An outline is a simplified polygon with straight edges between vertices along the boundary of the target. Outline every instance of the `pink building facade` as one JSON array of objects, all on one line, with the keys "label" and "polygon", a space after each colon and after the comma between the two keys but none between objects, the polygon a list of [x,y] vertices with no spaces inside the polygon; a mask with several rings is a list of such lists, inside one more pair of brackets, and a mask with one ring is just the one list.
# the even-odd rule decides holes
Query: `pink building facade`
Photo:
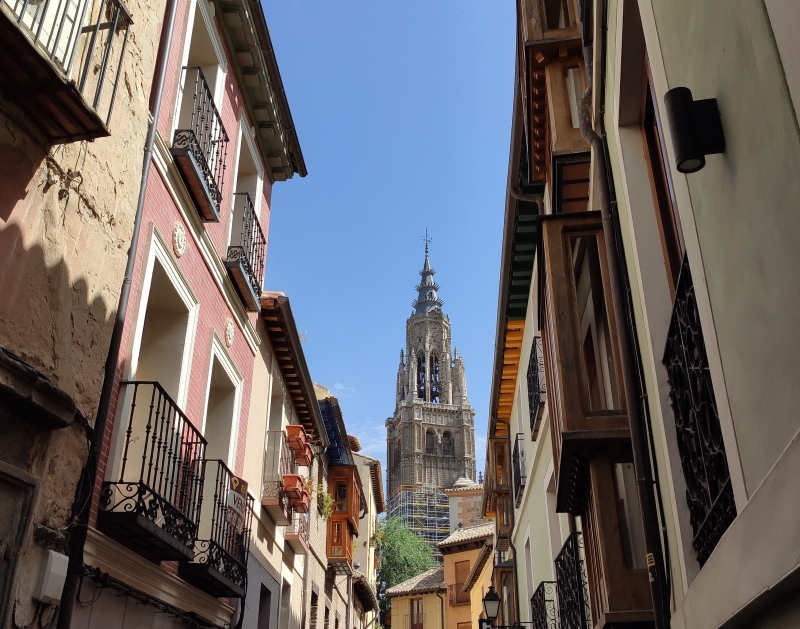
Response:
[{"label": "pink building facade", "polygon": [[306,173],[260,5],[234,1],[181,0],[170,51],[153,161],[147,184],[141,230],[106,433],[98,447],[98,472],[84,556],[86,571],[72,627],[114,627],[231,626],[237,622],[236,608],[246,589],[248,532],[252,502],[261,490],[242,483],[254,365],[262,341],[257,330],[264,273],[273,183]]}]

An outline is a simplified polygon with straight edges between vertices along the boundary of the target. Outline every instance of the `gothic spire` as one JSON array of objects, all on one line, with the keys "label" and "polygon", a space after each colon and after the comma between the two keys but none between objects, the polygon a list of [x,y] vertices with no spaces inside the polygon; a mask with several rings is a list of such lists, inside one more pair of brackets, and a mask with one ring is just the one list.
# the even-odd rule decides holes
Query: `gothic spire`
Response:
[{"label": "gothic spire", "polygon": [[430,266],[429,255],[429,244],[431,240],[428,236],[426,231],[426,235],[424,239],[425,245],[425,256],[423,268],[420,272],[421,280],[419,284],[414,288],[418,293],[418,298],[411,303],[415,310],[413,314],[420,314],[440,310],[444,302],[438,298],[438,291],[440,287],[433,279],[435,272]]}]

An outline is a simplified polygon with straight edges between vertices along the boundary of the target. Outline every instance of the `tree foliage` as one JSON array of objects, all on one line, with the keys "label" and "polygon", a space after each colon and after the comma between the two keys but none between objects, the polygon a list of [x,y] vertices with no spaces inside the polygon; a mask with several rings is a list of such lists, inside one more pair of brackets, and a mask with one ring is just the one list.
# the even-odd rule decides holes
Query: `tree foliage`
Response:
[{"label": "tree foliage", "polygon": [[380,624],[385,627],[387,618],[390,608],[390,601],[386,595],[386,590],[400,583],[420,574],[436,565],[431,546],[421,537],[412,532],[400,518],[389,518],[380,523],[376,538],[381,561],[377,576],[377,594],[380,604]]}]

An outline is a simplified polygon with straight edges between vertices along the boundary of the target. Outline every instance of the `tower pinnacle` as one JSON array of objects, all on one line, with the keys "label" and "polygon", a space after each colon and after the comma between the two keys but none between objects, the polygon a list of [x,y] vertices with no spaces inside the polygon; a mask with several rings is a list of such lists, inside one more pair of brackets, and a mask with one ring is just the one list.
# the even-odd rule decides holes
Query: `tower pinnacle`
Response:
[{"label": "tower pinnacle", "polygon": [[429,255],[429,243],[433,240],[428,235],[426,228],[426,234],[423,240],[425,243],[425,255],[423,268],[419,273],[421,277],[421,281],[415,288],[418,293],[417,299],[411,303],[415,310],[413,314],[420,314],[440,310],[444,302],[438,298],[438,291],[440,287],[433,279],[435,272],[430,266]]}]

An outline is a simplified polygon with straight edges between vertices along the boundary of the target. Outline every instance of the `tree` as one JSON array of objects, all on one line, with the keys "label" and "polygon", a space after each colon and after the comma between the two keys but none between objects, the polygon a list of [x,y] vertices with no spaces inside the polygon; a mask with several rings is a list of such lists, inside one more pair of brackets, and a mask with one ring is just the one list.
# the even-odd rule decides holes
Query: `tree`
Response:
[{"label": "tree", "polygon": [[436,565],[431,546],[421,537],[412,532],[400,518],[389,518],[380,523],[376,536],[381,561],[377,576],[377,594],[380,604],[380,624],[385,627],[390,607],[390,601],[386,595],[386,590],[426,571]]}]

